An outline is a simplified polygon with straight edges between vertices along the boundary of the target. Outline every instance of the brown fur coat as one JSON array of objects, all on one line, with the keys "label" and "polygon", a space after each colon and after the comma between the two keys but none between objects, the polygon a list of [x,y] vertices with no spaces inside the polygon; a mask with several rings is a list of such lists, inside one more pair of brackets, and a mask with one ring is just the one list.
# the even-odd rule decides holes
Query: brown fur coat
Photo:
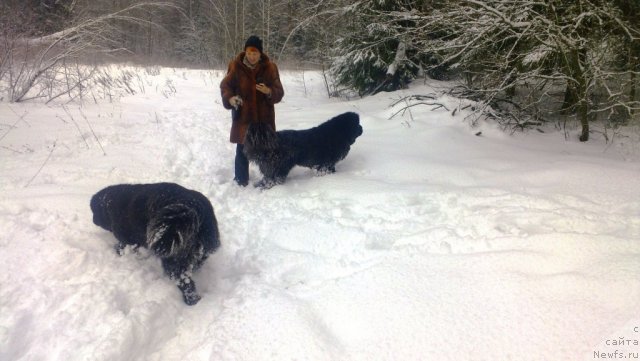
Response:
[{"label": "brown fur coat", "polygon": [[[279,103],[285,94],[279,76],[278,67],[263,53],[261,59],[253,70],[242,63],[246,53],[242,52],[229,64],[227,74],[220,84],[223,106],[227,109],[232,109],[229,99],[237,94],[243,99],[243,104],[237,112],[233,112],[230,139],[232,143],[243,143],[246,131],[250,123],[259,122],[264,122],[268,124],[275,130],[275,115],[274,104]],[[256,90],[256,83],[263,83],[272,90],[270,97]]]}]

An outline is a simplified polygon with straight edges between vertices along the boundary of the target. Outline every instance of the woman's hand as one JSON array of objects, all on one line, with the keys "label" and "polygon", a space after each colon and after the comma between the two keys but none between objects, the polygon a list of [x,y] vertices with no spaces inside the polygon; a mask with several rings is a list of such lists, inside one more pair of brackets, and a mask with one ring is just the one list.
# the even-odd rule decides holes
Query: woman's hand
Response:
[{"label": "woman's hand", "polygon": [[231,97],[229,100],[230,105],[233,107],[237,110],[239,106],[242,106],[243,102],[242,98],[239,96],[238,95]]},{"label": "woman's hand", "polygon": [[268,87],[263,83],[260,83],[256,85],[256,89],[262,93],[268,96],[272,95],[271,94],[271,89]]}]

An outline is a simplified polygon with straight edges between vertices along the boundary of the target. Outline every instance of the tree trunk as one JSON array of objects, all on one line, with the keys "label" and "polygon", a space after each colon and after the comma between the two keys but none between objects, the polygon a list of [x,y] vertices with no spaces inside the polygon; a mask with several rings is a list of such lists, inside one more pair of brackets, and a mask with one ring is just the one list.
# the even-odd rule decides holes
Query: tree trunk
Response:
[{"label": "tree trunk", "polygon": [[588,115],[589,109],[587,80],[581,66],[586,58],[586,49],[573,49],[567,56],[567,74],[571,78],[570,82],[567,86],[563,107],[563,112],[570,110],[575,110],[577,118],[581,125],[581,133],[579,140],[583,142],[589,140],[589,124]]},{"label": "tree trunk", "polygon": [[[630,99],[631,103],[636,101],[636,96],[637,78],[635,72],[631,72],[631,82]],[[630,111],[632,117],[635,113],[635,109],[633,107]]]},{"label": "tree trunk", "polygon": [[561,113],[567,115],[575,113],[575,106],[578,101],[578,97],[575,88],[572,84],[567,84],[561,109]]},{"label": "tree trunk", "polygon": [[[628,55],[628,66],[631,71],[630,79],[630,83],[629,100],[632,103],[636,101],[637,91],[636,89],[637,85],[637,80],[636,71],[638,68],[638,59],[635,55],[634,50],[631,46]],[[633,116],[636,110],[632,108],[630,111],[630,115]]]},{"label": "tree trunk", "polygon": [[579,138],[580,142],[584,142],[589,140],[589,133],[588,110],[588,105],[587,101],[583,97],[578,104],[577,109],[577,115],[582,127],[581,134]]}]

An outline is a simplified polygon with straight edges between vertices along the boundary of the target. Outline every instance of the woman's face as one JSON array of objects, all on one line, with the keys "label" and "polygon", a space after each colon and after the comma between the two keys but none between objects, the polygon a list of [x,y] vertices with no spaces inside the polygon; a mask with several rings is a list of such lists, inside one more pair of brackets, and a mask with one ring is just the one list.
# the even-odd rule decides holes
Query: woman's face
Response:
[{"label": "woman's face", "polygon": [[253,65],[257,64],[260,59],[261,54],[259,50],[253,47],[247,47],[245,51],[245,55],[250,64]]}]

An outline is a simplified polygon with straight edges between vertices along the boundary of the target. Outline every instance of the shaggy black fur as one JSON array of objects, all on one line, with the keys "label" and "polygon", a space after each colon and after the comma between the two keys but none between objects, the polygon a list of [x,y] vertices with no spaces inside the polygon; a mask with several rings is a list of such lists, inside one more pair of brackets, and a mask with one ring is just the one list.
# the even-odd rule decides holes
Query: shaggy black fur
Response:
[{"label": "shaggy black fur", "polygon": [[171,279],[176,281],[186,304],[194,306],[200,299],[194,281],[190,278],[191,273],[200,267],[207,257],[219,247],[220,243],[217,223],[212,205],[203,194],[172,183],[159,183],[155,184],[123,184],[110,186],[96,193],[91,199],[90,206],[93,213],[93,223],[112,232],[119,242],[115,249],[121,256],[125,245],[142,246],[150,249],[160,258],[165,272]]},{"label": "shaggy black fur", "polygon": [[350,111],[339,115],[313,128],[302,130],[284,130],[276,132],[264,123],[252,123],[247,130],[244,142],[244,153],[250,161],[258,164],[260,170],[263,175],[263,179],[255,185],[264,188],[269,188],[276,184],[282,184],[293,167],[297,165],[314,169],[321,173],[335,173],[335,164],[345,158],[356,138],[362,134],[363,130],[359,123],[359,115]]}]

